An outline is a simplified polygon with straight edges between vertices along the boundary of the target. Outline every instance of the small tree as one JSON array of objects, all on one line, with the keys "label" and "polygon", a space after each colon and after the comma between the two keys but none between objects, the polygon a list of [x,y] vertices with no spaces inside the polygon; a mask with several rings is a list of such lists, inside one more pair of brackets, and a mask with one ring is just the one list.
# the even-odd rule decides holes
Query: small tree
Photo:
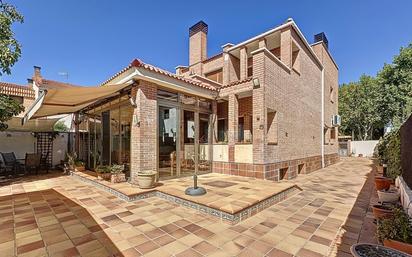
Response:
[{"label": "small tree", "polygon": [[9,96],[2,94],[0,94],[0,131],[2,131],[6,130],[8,126],[7,126],[6,122],[14,116],[15,116],[24,111],[24,107],[19,103],[13,99]]}]

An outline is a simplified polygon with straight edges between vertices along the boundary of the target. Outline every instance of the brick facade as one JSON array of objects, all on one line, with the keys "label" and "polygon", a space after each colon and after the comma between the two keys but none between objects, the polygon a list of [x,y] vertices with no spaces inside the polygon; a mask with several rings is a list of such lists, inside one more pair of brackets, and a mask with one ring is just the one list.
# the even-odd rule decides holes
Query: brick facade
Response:
[{"label": "brick facade", "polygon": [[[257,38],[255,43],[240,45],[236,50],[233,44],[226,44],[223,48],[221,54],[205,60],[203,67],[208,66],[208,70],[223,69],[223,83],[219,89],[219,97],[227,102],[228,108],[220,111],[218,104],[214,112],[218,119],[228,119],[228,162],[213,161],[213,171],[228,174],[275,180],[279,180],[282,174],[287,179],[295,177],[300,173],[308,173],[322,167],[322,147],[324,151],[324,164],[329,165],[338,161],[337,127],[332,126],[331,117],[337,114],[338,70],[329,52],[321,42],[309,46],[292,21],[288,21],[291,26],[284,26],[277,31],[279,41],[275,43],[273,38],[267,37]],[[235,163],[238,140],[238,126],[240,117],[248,117],[244,121],[245,134],[249,128],[253,146],[253,163]],[[322,141],[322,69],[324,69],[324,125],[328,131],[324,145]],[[334,102],[329,94],[332,87],[334,92]],[[253,87],[252,81],[259,81],[259,86]],[[336,133],[335,139],[331,139],[330,132]],[[207,73],[203,70],[198,75],[203,76]],[[188,70],[194,71],[190,65]]]}]

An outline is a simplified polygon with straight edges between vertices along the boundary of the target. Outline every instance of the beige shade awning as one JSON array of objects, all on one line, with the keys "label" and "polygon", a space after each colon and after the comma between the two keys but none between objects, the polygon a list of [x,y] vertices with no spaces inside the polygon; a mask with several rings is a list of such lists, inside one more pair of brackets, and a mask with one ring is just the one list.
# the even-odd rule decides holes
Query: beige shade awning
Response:
[{"label": "beige shade awning", "polygon": [[62,118],[43,119],[40,119],[30,120],[22,125],[22,118],[17,117],[13,117],[12,119],[7,121],[6,123],[9,127],[5,130],[7,131],[11,131],[28,132],[49,132],[54,131],[54,124]]},{"label": "beige shade awning", "polygon": [[120,92],[130,84],[118,84],[116,85],[112,85],[97,87],[77,87],[58,89],[40,89],[39,95],[24,117],[22,122],[24,123],[31,119],[56,115],[74,113],[100,100],[118,95]]}]

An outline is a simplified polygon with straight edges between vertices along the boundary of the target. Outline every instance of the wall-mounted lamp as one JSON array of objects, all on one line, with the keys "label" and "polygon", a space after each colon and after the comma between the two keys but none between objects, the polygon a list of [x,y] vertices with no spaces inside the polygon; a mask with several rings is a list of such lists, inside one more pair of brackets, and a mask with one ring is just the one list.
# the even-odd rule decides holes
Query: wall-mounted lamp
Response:
[{"label": "wall-mounted lamp", "polygon": [[256,89],[260,88],[260,83],[259,78],[254,78],[252,82],[253,82],[253,88]]}]

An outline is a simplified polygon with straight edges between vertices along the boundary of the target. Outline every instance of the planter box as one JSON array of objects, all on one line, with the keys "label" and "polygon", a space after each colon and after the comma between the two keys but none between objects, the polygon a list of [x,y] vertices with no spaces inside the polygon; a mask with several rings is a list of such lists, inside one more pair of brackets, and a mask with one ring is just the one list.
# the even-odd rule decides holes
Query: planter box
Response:
[{"label": "planter box", "polygon": [[110,177],[111,183],[117,183],[126,182],[126,178],[124,173],[118,173],[114,174],[111,174],[111,179]]}]

